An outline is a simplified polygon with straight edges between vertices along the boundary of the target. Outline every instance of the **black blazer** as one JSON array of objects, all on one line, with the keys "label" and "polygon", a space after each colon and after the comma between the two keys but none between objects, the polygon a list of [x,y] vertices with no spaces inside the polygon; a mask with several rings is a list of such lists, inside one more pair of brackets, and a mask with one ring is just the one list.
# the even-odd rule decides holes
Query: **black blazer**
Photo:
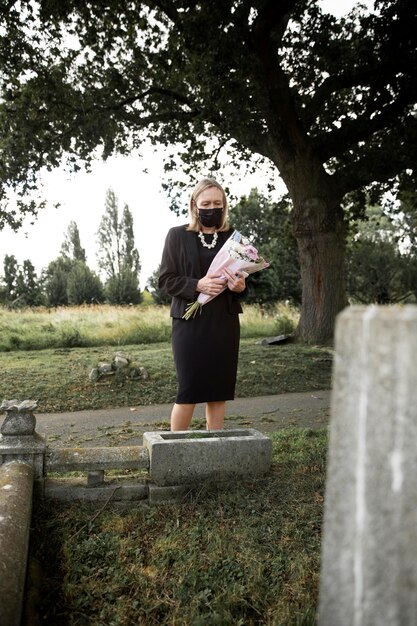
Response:
[{"label": "black blazer", "polygon": [[[170,228],[167,234],[163,251],[158,284],[160,289],[172,297],[170,313],[172,317],[180,318],[184,315],[187,305],[197,299],[198,295],[196,289],[198,281],[203,275],[200,264],[198,249],[199,242],[195,232],[186,230],[188,224]],[[242,313],[242,309],[238,295],[226,289],[229,313],[234,314]],[[234,231],[230,230],[226,232],[218,232],[219,242],[223,245]]]}]

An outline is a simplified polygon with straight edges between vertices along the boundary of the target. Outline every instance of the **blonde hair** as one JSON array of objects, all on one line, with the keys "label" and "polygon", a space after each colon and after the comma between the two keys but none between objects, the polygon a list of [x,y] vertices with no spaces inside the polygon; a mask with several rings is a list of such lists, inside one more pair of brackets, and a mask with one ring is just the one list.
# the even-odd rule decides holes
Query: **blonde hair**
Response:
[{"label": "blonde hair", "polygon": [[196,206],[196,201],[198,197],[202,192],[211,187],[214,187],[218,189],[222,192],[223,206],[222,222],[220,226],[215,230],[220,231],[228,231],[230,227],[228,220],[228,204],[224,189],[222,187],[215,179],[209,178],[204,178],[197,183],[192,192],[189,203],[189,224],[187,228],[188,231],[194,231],[198,232],[200,229],[200,223],[198,217],[198,212]]}]

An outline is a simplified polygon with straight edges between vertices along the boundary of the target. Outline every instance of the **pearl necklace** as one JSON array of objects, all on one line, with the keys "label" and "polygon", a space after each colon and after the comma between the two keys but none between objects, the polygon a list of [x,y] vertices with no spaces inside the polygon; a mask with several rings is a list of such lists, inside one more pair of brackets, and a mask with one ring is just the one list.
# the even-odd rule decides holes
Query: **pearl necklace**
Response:
[{"label": "pearl necklace", "polygon": [[200,240],[202,245],[206,248],[211,249],[215,247],[217,243],[218,238],[218,234],[219,233],[215,232],[214,233],[213,239],[211,244],[208,244],[205,240],[204,235],[202,231],[198,231],[198,236]]}]

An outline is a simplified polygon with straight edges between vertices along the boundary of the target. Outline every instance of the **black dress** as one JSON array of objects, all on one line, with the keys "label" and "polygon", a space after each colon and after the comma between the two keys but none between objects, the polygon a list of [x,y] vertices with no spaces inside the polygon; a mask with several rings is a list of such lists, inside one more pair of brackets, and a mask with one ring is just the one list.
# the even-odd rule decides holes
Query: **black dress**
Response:
[{"label": "black dress", "polygon": [[[213,401],[226,401],[234,398],[236,380],[240,332],[239,317],[237,313],[230,313],[227,301],[227,289],[202,307],[201,312],[188,320],[177,318],[172,319],[172,346],[178,382],[178,390],[176,402],[180,404],[188,403],[192,404]],[[203,276],[207,273],[209,266],[221,246],[219,241],[214,249],[208,249],[199,244],[200,264]],[[205,239],[209,244],[212,240],[212,235],[205,234]]]}]

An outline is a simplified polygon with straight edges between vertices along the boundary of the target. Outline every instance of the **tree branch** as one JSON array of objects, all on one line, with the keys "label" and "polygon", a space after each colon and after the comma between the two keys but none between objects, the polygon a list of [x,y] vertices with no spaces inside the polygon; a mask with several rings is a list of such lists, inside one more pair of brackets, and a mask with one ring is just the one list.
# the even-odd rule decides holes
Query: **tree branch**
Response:
[{"label": "tree branch", "polygon": [[[175,3],[170,0],[149,0],[148,5],[158,9],[162,12],[178,27],[180,26],[182,21],[183,13],[177,10],[174,6]],[[198,0],[189,0],[188,5],[188,9],[195,10],[198,4]]]},{"label": "tree branch", "polygon": [[163,0],[151,0],[149,3],[150,6],[153,6],[163,12],[174,24],[178,24],[180,20],[180,15],[176,8],[174,7],[174,3],[169,1],[167,2]]},{"label": "tree branch", "polygon": [[377,115],[370,118],[369,111],[361,117],[346,119],[340,128],[316,136],[314,140],[315,148],[325,163],[329,158],[342,155],[348,147],[356,144],[360,141],[364,141],[377,132],[384,129],[388,125],[397,121],[399,116],[402,115],[407,107],[413,99],[408,96],[403,98],[399,97],[393,102],[387,106]]},{"label": "tree branch", "polygon": [[[410,116],[405,123],[398,125],[389,132],[385,132],[381,141],[377,144],[367,149],[365,154],[351,164],[341,168],[333,175],[336,184],[342,195],[368,185],[373,182],[385,182],[395,177],[398,172],[407,168],[414,169],[417,163],[417,151],[414,140],[408,141],[409,136],[415,137],[417,133],[417,120]],[[377,162],[379,167],[374,167]]]},{"label": "tree branch", "polygon": [[310,127],[312,122],[316,119],[322,108],[324,103],[327,102],[331,95],[339,91],[368,83],[370,74],[369,69],[362,71],[356,71],[342,72],[337,75],[327,77],[323,82],[316,90],[310,101],[306,106],[303,112],[303,119],[307,127]]},{"label": "tree branch", "polygon": [[166,96],[181,104],[184,104],[188,106],[192,109],[192,101],[185,96],[172,90],[160,87],[152,87],[139,94],[130,96],[112,104],[106,106],[94,107],[94,111],[97,107],[103,110],[118,110],[145,98],[147,96],[154,94]]},{"label": "tree branch", "polygon": [[266,41],[273,30],[290,12],[296,4],[298,0],[280,0],[279,2],[276,0],[267,0],[262,8],[260,9],[252,27],[253,38],[259,42],[263,40]]},{"label": "tree branch", "polygon": [[150,125],[158,122],[167,123],[174,121],[184,121],[191,120],[199,116],[200,112],[196,110],[188,112],[182,112],[180,111],[175,113],[171,110],[161,113],[153,114],[146,116],[129,116],[135,118],[135,122],[138,126],[142,127],[146,127]]},{"label": "tree branch", "polygon": [[272,42],[271,33],[280,23],[281,29],[281,38],[285,30],[291,10],[297,4],[297,0],[283,0],[279,2],[272,0],[268,0],[258,15],[253,25],[248,42],[248,46],[259,61],[261,77],[258,81],[263,83],[269,102],[264,111],[269,133],[269,139],[265,138],[263,142],[266,147],[269,140],[285,148],[286,155],[297,152],[297,150],[307,149],[308,139],[297,115],[296,108],[289,84],[289,79],[282,68],[276,49],[277,41]]},{"label": "tree branch", "polygon": [[88,107],[84,106],[77,106],[67,101],[61,100],[55,98],[51,99],[54,104],[67,108],[77,113],[86,114],[97,111],[117,111],[125,107],[143,99],[147,96],[155,94],[167,96],[181,104],[189,106],[191,111],[193,102],[185,96],[183,95],[168,89],[160,87],[150,87],[150,88],[138,94],[126,97],[113,103],[105,105],[97,104]]}]

